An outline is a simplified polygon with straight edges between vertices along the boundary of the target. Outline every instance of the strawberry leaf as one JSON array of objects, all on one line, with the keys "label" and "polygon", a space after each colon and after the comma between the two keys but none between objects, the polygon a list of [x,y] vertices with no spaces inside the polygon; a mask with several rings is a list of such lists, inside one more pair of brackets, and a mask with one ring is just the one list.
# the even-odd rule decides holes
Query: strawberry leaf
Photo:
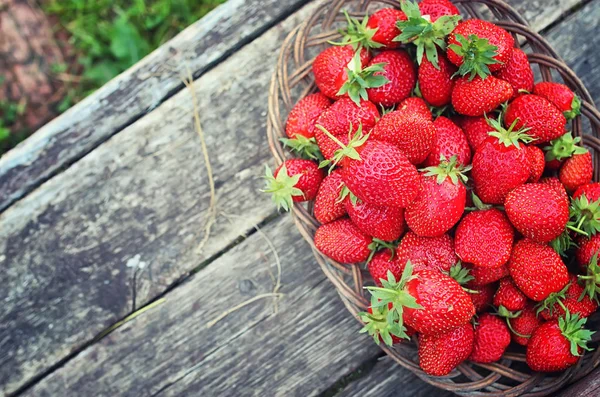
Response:
[{"label": "strawberry leaf", "polygon": [[302,158],[313,160],[317,160],[322,161],[323,157],[318,146],[314,137],[308,138],[302,135],[297,134],[293,139],[285,138],[280,138],[280,140],[285,146],[289,148],[293,151],[299,153]]},{"label": "strawberry leaf", "polygon": [[276,178],[267,164],[264,178],[266,182],[265,189],[261,192],[271,193],[272,197],[272,201],[276,204],[278,210],[282,208],[286,211],[289,211],[293,205],[293,196],[304,196],[304,193],[299,189],[295,187],[302,175],[298,174],[293,176],[289,176],[285,163],[280,169]]},{"label": "strawberry leaf", "polygon": [[550,161],[557,160],[561,161],[574,155],[575,154],[582,154],[587,153],[587,149],[577,145],[581,142],[581,137],[573,137],[571,132],[567,132],[559,138],[552,140],[548,146],[544,147],[545,155],[545,160],[549,162]]},{"label": "strawberry leaf", "polygon": [[469,74],[469,80],[472,80],[476,75],[484,79],[491,74],[488,65],[501,63],[494,58],[497,54],[497,47],[490,44],[488,40],[484,38],[480,38],[475,35],[471,35],[467,38],[457,33],[456,38],[460,45],[454,44],[449,45],[448,48],[464,59],[456,74],[463,76]]},{"label": "strawberry leaf", "polygon": [[339,31],[342,36],[342,40],[339,42],[329,41],[329,44],[342,46],[351,44],[355,51],[361,48],[372,49],[380,48],[384,45],[373,40],[373,36],[377,32],[378,28],[371,28],[367,27],[368,20],[368,16],[364,16],[362,23],[356,18],[351,17],[345,9],[343,12],[347,21],[347,28]]}]

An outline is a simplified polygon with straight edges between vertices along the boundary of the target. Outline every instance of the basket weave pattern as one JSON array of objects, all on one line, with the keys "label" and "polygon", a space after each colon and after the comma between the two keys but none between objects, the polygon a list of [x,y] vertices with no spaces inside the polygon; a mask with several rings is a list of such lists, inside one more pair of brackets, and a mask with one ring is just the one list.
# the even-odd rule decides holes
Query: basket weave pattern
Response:
[{"label": "basket weave pattern", "polygon": [[[283,43],[269,91],[267,132],[268,142],[278,166],[290,155],[279,141],[279,137],[285,137],[285,121],[290,110],[299,99],[317,90],[312,74],[312,63],[316,55],[328,46],[327,41],[340,39],[338,29],[344,25],[345,20],[341,10],[347,10],[352,16],[361,17],[383,7],[398,7],[398,0],[336,0],[322,3],[309,18],[290,33]],[[446,377],[432,377],[424,373],[418,365],[416,340],[390,348],[382,344],[381,348],[400,365],[410,370],[426,382],[442,389],[469,396],[547,396],[567,384],[574,382],[591,372],[600,362],[600,348],[584,355],[576,365],[561,373],[553,375],[532,373],[526,365],[523,350],[509,350],[499,362],[491,364],[465,362]],[[600,163],[600,114],[596,109],[591,97],[581,81],[544,39],[532,30],[516,11],[500,0],[453,0],[465,18],[476,18],[490,20],[507,30],[515,37],[515,43],[523,47],[536,74],[536,80],[564,82],[582,98],[582,114],[570,122],[574,136],[581,136],[584,145],[592,151],[594,159],[594,181],[599,181]],[[373,284],[368,273],[358,265],[340,264],[324,256],[314,248],[313,237],[319,224],[312,214],[312,205],[307,206],[295,205],[293,209],[294,220],[299,230],[313,250],[316,260],[329,280],[333,283],[347,308],[354,316],[367,308],[369,301],[362,286]],[[598,328],[598,322],[592,320],[587,324],[592,328]],[[597,348],[600,332],[595,335],[593,346]]]}]

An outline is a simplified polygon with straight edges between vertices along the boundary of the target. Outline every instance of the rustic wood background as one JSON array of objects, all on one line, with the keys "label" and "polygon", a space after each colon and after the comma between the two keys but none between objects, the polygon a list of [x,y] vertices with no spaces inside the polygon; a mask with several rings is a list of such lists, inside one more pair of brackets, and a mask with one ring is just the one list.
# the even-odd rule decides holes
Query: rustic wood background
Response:
[{"label": "rustic wood background", "polygon": [[[317,3],[305,0],[230,0],[82,102],[47,125],[0,160],[0,378],[0,396],[115,396],[193,395],[404,396],[448,395],[432,388],[386,358],[367,336],[357,334],[359,326],[344,309],[333,287],[329,285],[288,215],[276,213],[268,198],[259,192],[264,164],[271,161],[264,135],[268,85],[280,44],[290,30],[311,13]],[[508,1],[542,34],[584,81],[596,101],[600,104],[600,41],[597,30],[600,19],[600,0],[512,0]],[[191,97],[181,80],[191,70],[215,178],[219,215],[207,244],[198,252],[209,203],[209,189],[198,136],[194,130]],[[260,300],[234,313],[208,330],[206,324],[224,311],[251,297],[271,291],[275,260],[265,236],[271,239],[283,263],[281,297],[276,314],[271,299]],[[600,375],[594,374],[562,396],[597,396],[600,392]],[[135,311],[162,298],[162,302],[105,336],[106,330]]]}]

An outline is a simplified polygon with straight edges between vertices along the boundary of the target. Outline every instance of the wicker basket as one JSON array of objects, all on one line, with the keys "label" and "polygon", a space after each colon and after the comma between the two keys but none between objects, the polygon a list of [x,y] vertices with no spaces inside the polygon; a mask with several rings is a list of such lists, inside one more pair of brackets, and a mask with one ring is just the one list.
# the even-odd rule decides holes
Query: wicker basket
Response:
[{"label": "wicker basket", "polygon": [[[277,164],[281,164],[289,155],[277,138],[285,136],[285,120],[292,107],[299,99],[316,90],[311,70],[314,57],[327,46],[327,40],[337,40],[340,36],[337,29],[344,25],[343,8],[356,18],[384,7],[398,7],[398,0],[338,0],[324,2],[306,21],[291,32],[283,43],[269,91],[267,135],[269,144]],[[382,344],[382,349],[400,365],[410,370],[423,380],[439,388],[467,396],[547,396],[567,384],[574,382],[592,371],[600,363],[600,349],[584,355],[575,366],[561,373],[550,375],[531,372],[526,365],[524,352],[512,346],[499,363],[485,364],[465,362],[446,377],[432,377],[424,373],[418,365],[416,341],[390,348]],[[500,0],[453,0],[465,18],[477,18],[491,20],[511,32],[527,53],[536,74],[536,81],[562,81],[576,92],[582,100],[582,115],[571,121],[574,135],[583,137],[583,142],[594,154],[594,180],[599,181],[600,163],[600,114],[595,108],[592,98],[580,80],[543,38],[531,30],[515,10]],[[319,224],[312,215],[312,205],[305,206],[295,205],[293,211],[293,216],[298,229],[312,248],[316,259],[325,274],[334,285],[348,310],[356,317],[357,313],[365,310],[369,302],[362,286],[373,283],[368,274],[360,266],[337,263],[319,253],[313,245],[313,236]],[[598,331],[592,346],[596,347],[600,335]],[[598,329],[598,322],[592,320],[589,326]]]}]

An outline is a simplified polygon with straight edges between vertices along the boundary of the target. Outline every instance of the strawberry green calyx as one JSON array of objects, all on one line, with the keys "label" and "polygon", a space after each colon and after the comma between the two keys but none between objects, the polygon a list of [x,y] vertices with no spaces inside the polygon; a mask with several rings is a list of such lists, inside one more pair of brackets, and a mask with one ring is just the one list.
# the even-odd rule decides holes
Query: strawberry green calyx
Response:
[{"label": "strawberry green calyx", "polygon": [[560,256],[565,257],[567,256],[567,251],[577,246],[571,237],[569,232],[566,229],[563,233],[549,243],[551,246]]},{"label": "strawberry green calyx", "polygon": [[570,211],[570,219],[567,225],[567,228],[585,236],[592,236],[600,231],[600,200],[593,201],[589,201],[586,195],[582,193],[582,195],[571,200]]},{"label": "strawberry green calyx", "polygon": [[344,183],[340,191],[340,195],[337,201],[336,200],[337,203],[342,202],[348,196],[353,206],[360,202],[360,199],[353,194]]},{"label": "strawberry green calyx", "polygon": [[289,211],[293,205],[293,196],[304,196],[304,193],[299,189],[295,187],[302,175],[298,174],[290,177],[284,164],[279,171],[275,178],[272,171],[267,165],[265,174],[266,186],[263,192],[272,194],[272,200],[276,205],[278,210],[282,207],[285,211]]},{"label": "strawberry green calyx", "polygon": [[438,47],[445,51],[446,49],[446,36],[452,32],[462,18],[458,15],[446,16],[442,16],[433,23],[428,16],[422,16],[417,4],[411,1],[401,0],[401,9],[407,17],[407,21],[398,21],[396,25],[402,33],[393,40],[405,43],[412,43],[416,45],[417,49],[417,60],[418,64],[422,63],[424,53],[428,60],[433,64],[436,69],[440,69],[438,61]]},{"label": "strawberry green calyx", "polygon": [[507,130],[503,125],[502,118],[502,114],[500,114],[497,119],[487,118],[487,115],[484,116],[489,126],[495,130],[487,134],[489,135],[498,138],[499,142],[507,147],[512,145],[519,149],[521,149],[519,142],[529,143],[535,140],[525,132],[530,131],[530,128],[522,128],[515,131],[515,127],[519,120],[517,117]]},{"label": "strawberry green calyx", "polygon": [[498,308],[498,312],[497,314],[501,317],[505,318],[507,325],[511,332],[520,337],[525,338],[529,338],[532,336],[530,335],[524,335],[520,333],[513,329],[512,325],[510,320],[518,317],[521,315],[522,311],[512,312],[510,311],[505,307],[501,305]]},{"label": "strawberry green calyx", "polygon": [[[341,147],[337,150],[331,160],[324,160],[319,165],[319,169],[330,165],[330,171],[332,167],[338,164],[345,158],[349,158],[355,160],[361,160],[360,155],[356,149],[362,146],[367,140],[370,134],[363,135],[362,130],[362,125],[361,123],[347,145],[344,145],[338,138],[333,135],[322,126],[317,124],[316,127],[324,133],[331,139]],[[349,136],[351,133],[353,128],[350,124]]]},{"label": "strawberry green calyx", "polygon": [[584,290],[582,294],[578,300],[580,301],[587,295],[591,299],[599,303],[600,289],[600,266],[598,266],[598,252],[594,254],[587,267],[587,274],[578,276],[579,280],[584,282]]},{"label": "strawberry green calyx", "polygon": [[428,167],[420,171],[425,172],[425,176],[435,176],[437,184],[442,184],[448,177],[455,186],[459,183],[459,178],[465,185],[468,181],[468,177],[464,173],[471,170],[471,165],[465,166],[457,163],[457,156],[455,155],[448,160],[442,154],[440,164],[436,166]]},{"label": "strawberry green calyx", "polygon": [[576,95],[575,94],[571,104],[571,110],[570,110],[563,112],[564,115],[567,120],[571,120],[577,116],[581,114],[581,99]]},{"label": "strawberry green calyx", "polygon": [[351,61],[350,61],[346,70],[347,76],[347,80],[337,93],[338,97],[347,93],[351,100],[359,107],[361,99],[368,100],[367,88],[375,88],[380,87],[388,83],[389,81],[386,77],[380,74],[376,75],[375,73],[384,71],[385,63],[378,63],[362,68],[359,49],[355,54]]},{"label": "strawberry green calyx", "polygon": [[298,153],[299,153],[302,158],[314,160],[320,160],[324,159],[322,155],[314,137],[308,138],[302,135],[296,135],[294,139],[286,138],[280,138],[280,140],[285,146]]},{"label": "strawberry green calyx", "polygon": [[342,29],[338,32],[342,35],[342,40],[339,42],[329,41],[329,44],[341,46],[347,45],[351,45],[355,51],[361,48],[370,49],[377,49],[384,45],[373,40],[373,36],[377,32],[378,28],[370,28],[367,26],[368,20],[368,16],[364,16],[362,23],[356,18],[351,17],[346,10],[342,10],[345,16],[348,24],[346,29]]},{"label": "strawberry green calyx", "polygon": [[461,261],[458,261],[455,265],[451,266],[450,270],[448,272],[444,271],[443,272],[455,280],[462,288],[466,292],[472,294],[478,294],[479,292],[475,290],[472,290],[466,287],[466,284],[475,278],[470,274],[470,269],[463,267]]},{"label": "strawberry green calyx", "polygon": [[494,58],[497,54],[498,47],[490,44],[487,39],[477,37],[476,35],[469,35],[467,38],[457,33],[456,38],[460,45],[452,44],[448,48],[463,58],[463,62],[456,73],[462,76],[469,74],[469,80],[473,80],[476,75],[483,79],[491,74],[488,65],[501,63]]},{"label": "strawberry green calyx", "polygon": [[550,161],[557,160],[561,161],[574,155],[575,154],[584,154],[588,152],[588,150],[578,145],[581,141],[581,137],[573,137],[571,132],[567,132],[559,138],[552,140],[548,146],[544,147],[545,155],[545,160],[549,162]]},{"label": "strawberry green calyx", "polygon": [[536,315],[539,315],[542,311],[547,310],[552,317],[554,309],[557,303],[566,313],[567,309],[562,301],[566,298],[566,293],[570,286],[569,282],[563,289],[557,292],[552,293],[544,300],[540,302],[537,306]]},{"label": "strawberry green calyx", "polygon": [[377,301],[373,299],[371,309],[372,313],[366,312],[362,312],[358,313],[359,318],[363,321],[364,326],[360,331],[360,333],[368,333],[379,346],[380,340],[383,340],[386,345],[391,346],[393,343],[392,335],[399,338],[410,339],[406,332],[406,328],[400,324],[397,311],[388,309],[388,306],[377,306]]},{"label": "strawberry green calyx", "polygon": [[583,328],[588,318],[581,318],[576,314],[572,314],[568,311],[566,311],[565,316],[559,318],[558,323],[563,336],[570,342],[570,351],[573,356],[580,356],[578,349],[579,348],[589,351],[594,350],[586,345],[591,339],[591,337],[595,332]]},{"label": "strawberry green calyx", "polygon": [[373,238],[373,240],[368,246],[369,250],[371,251],[367,260],[366,263],[369,263],[377,252],[383,249],[388,249],[391,253],[389,261],[392,261],[395,255],[396,249],[399,243],[398,241],[391,242],[382,240],[381,239]]}]

